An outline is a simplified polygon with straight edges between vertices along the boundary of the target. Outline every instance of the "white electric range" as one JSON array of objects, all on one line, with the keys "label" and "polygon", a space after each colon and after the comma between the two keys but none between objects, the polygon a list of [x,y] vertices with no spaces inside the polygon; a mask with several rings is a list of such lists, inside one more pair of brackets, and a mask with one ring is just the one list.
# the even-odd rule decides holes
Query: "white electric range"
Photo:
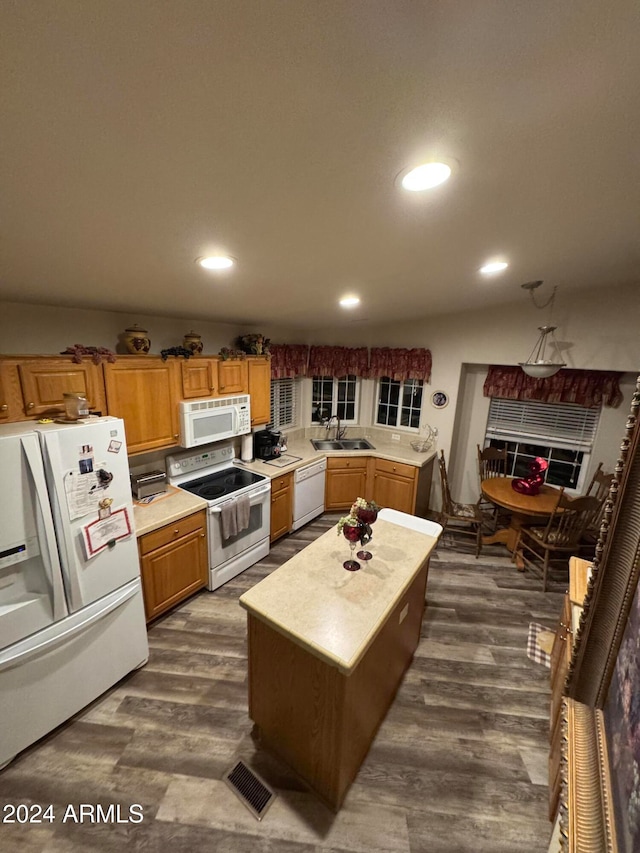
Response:
[{"label": "white electric range", "polygon": [[[269,554],[271,481],[268,477],[248,471],[235,463],[235,450],[232,442],[219,442],[203,448],[169,456],[166,460],[168,483],[192,493],[208,501],[209,590],[216,589]],[[225,502],[233,500],[242,495],[248,495],[250,503],[249,527],[225,539],[222,528],[222,507]]]}]

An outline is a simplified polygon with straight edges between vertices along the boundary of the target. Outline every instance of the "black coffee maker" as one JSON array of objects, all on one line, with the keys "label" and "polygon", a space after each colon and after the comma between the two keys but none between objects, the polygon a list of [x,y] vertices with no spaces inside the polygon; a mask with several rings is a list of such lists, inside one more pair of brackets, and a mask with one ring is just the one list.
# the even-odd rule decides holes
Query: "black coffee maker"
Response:
[{"label": "black coffee maker", "polygon": [[273,431],[269,428],[254,433],[254,456],[256,459],[269,460],[280,456],[280,447],[281,433]]}]

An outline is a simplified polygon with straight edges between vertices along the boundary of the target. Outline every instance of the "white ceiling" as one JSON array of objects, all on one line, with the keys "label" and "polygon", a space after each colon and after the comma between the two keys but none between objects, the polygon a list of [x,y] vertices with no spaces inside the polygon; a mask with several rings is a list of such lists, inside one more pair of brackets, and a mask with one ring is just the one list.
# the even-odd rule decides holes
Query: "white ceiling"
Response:
[{"label": "white ceiling", "polygon": [[[518,285],[534,278],[559,287],[558,300],[572,298],[579,289],[640,282],[640,8],[636,0],[432,0],[5,0],[0,6],[2,84],[2,298],[11,301],[95,308],[218,321],[317,327],[355,322],[382,323],[529,299]],[[456,159],[459,166],[451,181],[428,194],[407,194],[393,181],[399,172],[433,155]],[[193,259],[219,251],[237,257],[237,268],[217,277],[196,266]],[[477,267],[498,254],[512,263],[502,276],[483,280]],[[362,305],[347,313],[336,305],[346,291],[361,295]]]}]

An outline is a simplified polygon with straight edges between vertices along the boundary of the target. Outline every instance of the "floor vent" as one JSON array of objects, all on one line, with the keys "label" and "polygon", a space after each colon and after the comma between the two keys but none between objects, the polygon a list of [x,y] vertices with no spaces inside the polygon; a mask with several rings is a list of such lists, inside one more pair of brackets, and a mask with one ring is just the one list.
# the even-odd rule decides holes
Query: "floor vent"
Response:
[{"label": "floor vent", "polygon": [[224,774],[223,779],[230,788],[253,815],[260,821],[276,797],[275,793],[240,759]]}]

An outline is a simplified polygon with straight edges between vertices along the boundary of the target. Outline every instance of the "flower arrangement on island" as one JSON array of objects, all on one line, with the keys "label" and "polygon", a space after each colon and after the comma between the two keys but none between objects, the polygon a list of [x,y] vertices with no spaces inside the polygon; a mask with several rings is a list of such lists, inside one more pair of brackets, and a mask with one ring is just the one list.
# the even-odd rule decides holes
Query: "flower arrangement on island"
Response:
[{"label": "flower arrangement on island", "polygon": [[337,531],[339,535],[344,533],[344,527],[357,527],[361,525],[370,525],[375,519],[380,508],[375,501],[369,501],[359,496],[354,502],[351,507],[348,515],[340,518],[337,524]]}]

